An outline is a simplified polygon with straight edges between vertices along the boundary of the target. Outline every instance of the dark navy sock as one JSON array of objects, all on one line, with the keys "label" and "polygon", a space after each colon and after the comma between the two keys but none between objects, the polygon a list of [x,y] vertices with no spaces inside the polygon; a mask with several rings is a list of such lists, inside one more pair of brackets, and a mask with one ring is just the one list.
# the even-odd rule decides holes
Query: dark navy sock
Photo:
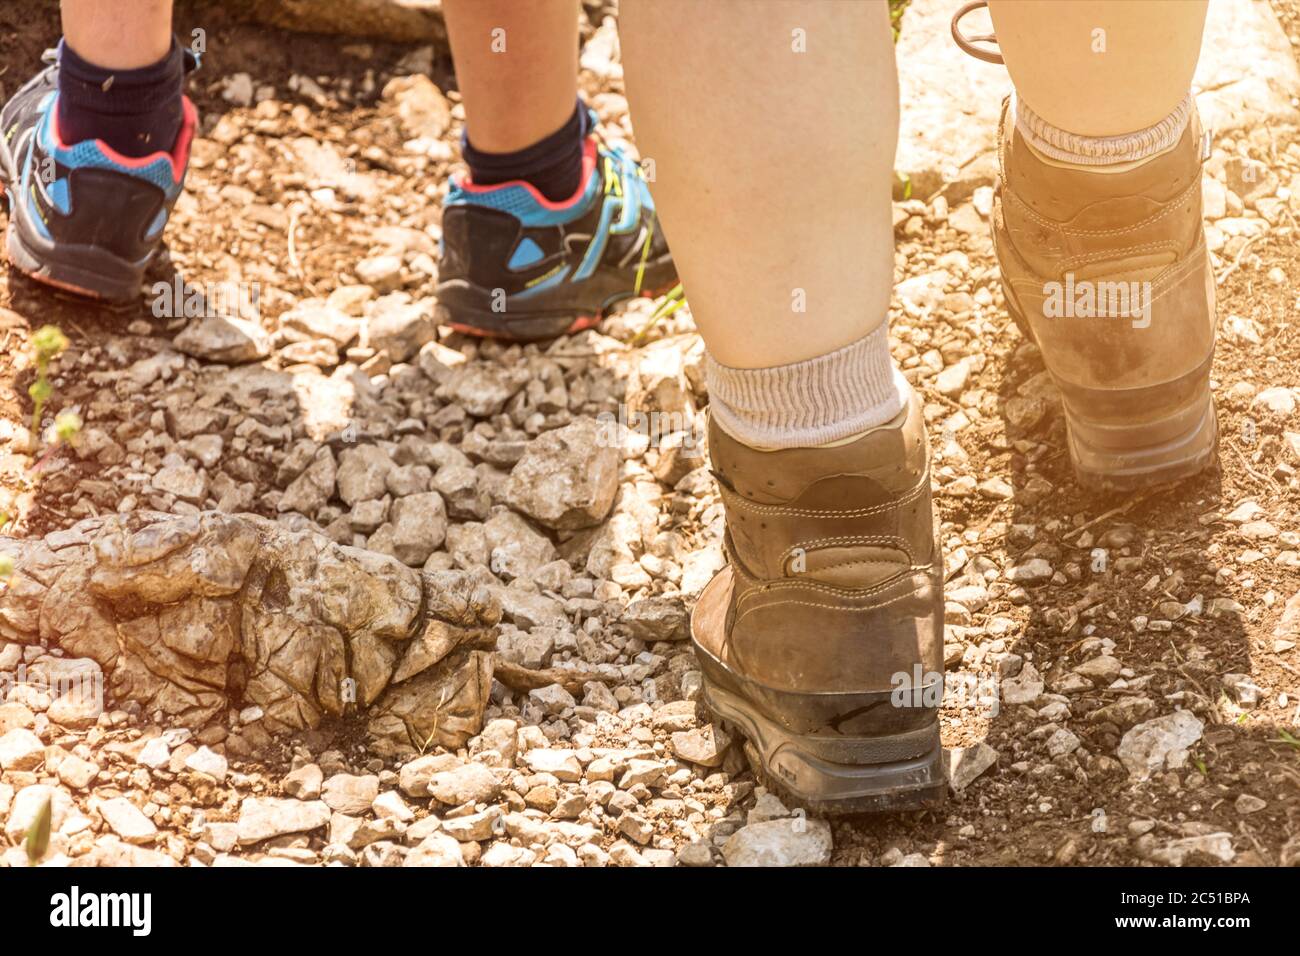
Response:
[{"label": "dark navy sock", "polygon": [[184,50],[174,40],[171,51],[157,64],[133,70],[107,70],[89,63],[64,42],[59,45],[58,106],[59,131],[65,143],[73,144],[92,139],[102,140],[115,150],[129,157],[140,158],[161,151],[170,152],[175,146],[183,121]]},{"label": "dark navy sock", "polygon": [[491,185],[514,180],[523,180],[531,184],[549,201],[558,202],[569,198],[576,192],[581,181],[584,143],[587,133],[587,110],[580,100],[571,118],[563,127],[540,141],[519,151],[503,154],[486,153],[477,149],[469,142],[468,135],[462,136],[462,154],[471,172],[471,180],[477,185]]}]

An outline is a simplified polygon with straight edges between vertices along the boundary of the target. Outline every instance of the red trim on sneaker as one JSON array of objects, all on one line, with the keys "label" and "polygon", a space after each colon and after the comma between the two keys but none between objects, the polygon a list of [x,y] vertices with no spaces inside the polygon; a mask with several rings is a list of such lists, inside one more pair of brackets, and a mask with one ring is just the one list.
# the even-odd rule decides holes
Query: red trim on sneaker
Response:
[{"label": "red trim on sneaker", "polygon": [[[152,165],[162,158],[166,158],[171,164],[174,182],[179,183],[184,175],[198,123],[198,111],[188,96],[183,96],[183,121],[174,147],[170,150],[162,150],[143,157],[126,157],[101,140],[94,140],[97,146],[110,161],[131,169],[141,169]],[[78,144],[65,144],[58,124],[57,96],[51,107],[51,131],[57,147],[65,152]]]}]

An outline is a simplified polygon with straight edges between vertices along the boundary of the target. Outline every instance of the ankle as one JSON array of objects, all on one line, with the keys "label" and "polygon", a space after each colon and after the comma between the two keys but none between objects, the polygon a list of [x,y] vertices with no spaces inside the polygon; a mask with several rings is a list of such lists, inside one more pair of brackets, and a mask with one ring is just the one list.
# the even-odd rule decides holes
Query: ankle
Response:
[{"label": "ankle", "polygon": [[570,198],[577,192],[582,180],[584,142],[589,132],[586,106],[579,100],[571,117],[560,129],[529,147],[509,153],[492,153],[481,151],[472,145],[467,131],[462,141],[462,155],[470,169],[471,179],[476,185],[488,186],[513,181],[527,181],[550,202],[561,202]]},{"label": "ankle", "polygon": [[71,144],[93,139],[102,140],[114,150],[128,157],[137,158],[174,149],[184,120],[183,89],[185,70],[184,51],[175,40],[165,58],[151,65],[135,70],[111,70],[96,65],[83,58],[65,41],[60,44],[58,115],[59,133],[65,142]]},{"label": "ankle", "polygon": [[823,356],[788,365],[762,369],[739,369],[721,365],[709,355],[706,360],[711,415],[720,428],[739,442],[755,450],[826,447],[847,443],[893,420],[905,406],[912,389],[893,365],[888,348],[888,324],[883,324],[867,336]]}]

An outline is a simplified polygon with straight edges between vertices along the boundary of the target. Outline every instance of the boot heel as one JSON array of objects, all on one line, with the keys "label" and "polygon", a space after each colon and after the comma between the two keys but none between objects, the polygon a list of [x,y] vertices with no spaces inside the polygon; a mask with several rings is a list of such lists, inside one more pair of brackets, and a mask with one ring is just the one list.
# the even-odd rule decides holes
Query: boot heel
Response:
[{"label": "boot heel", "polygon": [[891,737],[841,738],[835,742],[834,756],[854,761],[829,759],[823,739],[794,733],[768,718],[747,701],[706,679],[703,693],[705,705],[725,725],[739,732],[745,741],[744,752],[754,774],[789,805],[815,815],[830,816],[869,813],[891,813],[939,807],[944,802],[947,788],[937,718],[932,727]]},{"label": "boot heel", "polygon": [[1217,418],[1210,390],[1208,360],[1206,365],[1172,382],[1140,389],[1110,390],[1063,387],[1070,454],[1081,486],[1096,491],[1130,491],[1188,478],[1214,465],[1217,459]]},{"label": "boot heel", "polygon": [[[1095,492],[1130,491],[1185,479],[1217,464],[1217,419],[1210,388],[1211,354],[1191,372],[1159,385],[1125,389],[1108,389],[1073,385],[1052,376],[1062,395],[1071,460],[1080,486]],[[1036,341],[1011,291],[1004,286],[1007,310],[1027,341]]]}]

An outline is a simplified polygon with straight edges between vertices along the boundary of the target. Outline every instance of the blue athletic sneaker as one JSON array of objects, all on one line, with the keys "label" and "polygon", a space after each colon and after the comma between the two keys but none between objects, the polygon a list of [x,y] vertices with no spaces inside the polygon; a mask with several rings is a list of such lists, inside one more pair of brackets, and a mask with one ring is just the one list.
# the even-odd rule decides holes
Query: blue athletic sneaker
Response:
[{"label": "blue athletic sneaker", "polygon": [[[46,52],[48,67],[19,91],[0,112],[0,178],[9,197],[8,257],[15,267],[39,282],[118,305],[138,300],[146,268],[159,248],[166,223],[182,189],[197,123],[197,110],[188,98],[184,99],[184,123],[173,150],[138,158],[125,157],[100,140],[88,140],[71,146],[62,141],[57,123],[58,67],[55,50]],[[187,71],[197,66],[197,60],[187,51]]]},{"label": "blue athletic sneaker", "polygon": [[561,202],[549,202],[530,184],[521,180],[482,187],[462,178],[453,180],[444,208],[442,258],[437,292],[439,321],[464,333],[520,341],[546,339],[594,326],[616,303],[638,295],[655,296],[677,283],[675,267],[656,219],[653,201],[641,168],[618,149],[598,146],[594,135],[585,142],[583,177],[575,195]]}]

